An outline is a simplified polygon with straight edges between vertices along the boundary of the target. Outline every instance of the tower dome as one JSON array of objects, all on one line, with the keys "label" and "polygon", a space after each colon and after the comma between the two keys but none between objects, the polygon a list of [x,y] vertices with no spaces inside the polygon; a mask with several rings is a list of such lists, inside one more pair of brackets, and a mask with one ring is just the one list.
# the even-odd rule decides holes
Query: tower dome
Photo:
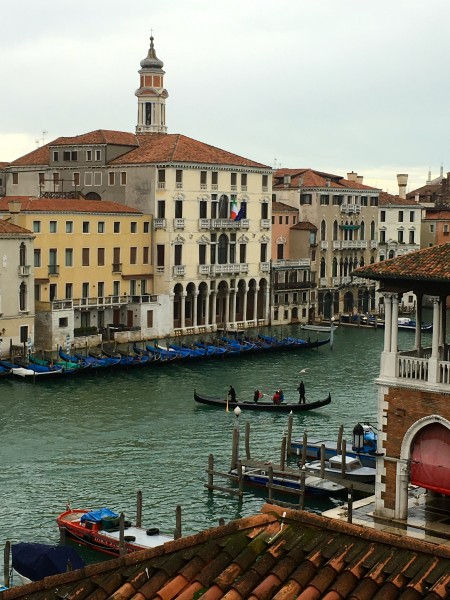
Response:
[{"label": "tower dome", "polygon": [[168,92],[164,87],[164,77],[165,73],[162,67],[164,64],[156,55],[153,35],[150,38],[150,47],[148,51],[147,57],[140,62],[141,67],[139,71],[140,79],[140,87],[136,90],[135,94],[138,98],[138,117],[136,129],[137,133],[167,133],[165,107],[165,102],[168,96]]}]

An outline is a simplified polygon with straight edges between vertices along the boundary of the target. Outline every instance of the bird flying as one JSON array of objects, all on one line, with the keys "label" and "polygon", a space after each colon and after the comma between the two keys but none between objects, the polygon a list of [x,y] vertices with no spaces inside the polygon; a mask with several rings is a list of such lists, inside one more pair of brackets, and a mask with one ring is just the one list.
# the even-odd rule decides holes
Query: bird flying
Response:
[{"label": "bird flying", "polygon": [[308,368],[302,368],[304,369],[300,370],[300,373],[305,373],[310,369]]}]

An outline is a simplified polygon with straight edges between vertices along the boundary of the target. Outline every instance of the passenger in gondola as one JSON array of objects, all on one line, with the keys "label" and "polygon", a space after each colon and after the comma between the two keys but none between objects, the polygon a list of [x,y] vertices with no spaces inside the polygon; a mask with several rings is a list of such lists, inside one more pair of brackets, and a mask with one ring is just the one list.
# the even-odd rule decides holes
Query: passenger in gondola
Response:
[{"label": "passenger in gondola", "polygon": [[284,393],[281,388],[278,392],[280,397],[280,402],[281,404],[284,400]]},{"label": "passenger in gondola", "polygon": [[231,384],[228,391],[228,397],[231,402],[235,402],[236,400],[236,392],[233,386]]},{"label": "passenger in gondola", "polygon": [[262,393],[257,389],[255,389],[253,400],[256,404],[262,396]]},{"label": "passenger in gondola", "polygon": [[276,390],[273,396],[273,402],[275,405],[279,405],[281,401],[280,398],[280,394],[279,390]]}]

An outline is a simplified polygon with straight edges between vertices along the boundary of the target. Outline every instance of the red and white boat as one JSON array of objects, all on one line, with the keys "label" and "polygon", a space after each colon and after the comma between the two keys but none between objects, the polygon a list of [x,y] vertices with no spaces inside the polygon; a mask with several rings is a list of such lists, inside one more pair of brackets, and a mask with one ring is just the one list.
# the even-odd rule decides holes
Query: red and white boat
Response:
[{"label": "red and white boat", "polygon": [[[70,508],[58,516],[56,520],[60,531],[67,537],[94,550],[116,556],[120,554],[120,518],[118,514],[106,508],[91,511],[83,509],[74,509]],[[173,536],[160,534],[158,527],[146,529],[141,527],[132,526],[130,522],[125,520],[124,525],[124,543],[127,553],[158,546],[173,540]]]}]

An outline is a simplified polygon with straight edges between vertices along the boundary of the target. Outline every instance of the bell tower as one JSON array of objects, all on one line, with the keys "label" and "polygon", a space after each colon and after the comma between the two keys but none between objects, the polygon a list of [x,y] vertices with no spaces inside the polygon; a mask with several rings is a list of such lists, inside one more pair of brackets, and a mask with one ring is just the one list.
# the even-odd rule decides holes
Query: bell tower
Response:
[{"label": "bell tower", "polygon": [[167,133],[165,109],[166,107],[165,103],[168,93],[164,86],[163,78],[165,73],[162,68],[165,63],[157,58],[154,47],[154,39],[152,35],[150,38],[150,47],[148,51],[147,57],[140,62],[141,68],[139,71],[140,77],[140,87],[136,90],[135,94],[138,98],[138,117],[136,129],[136,133]]}]

